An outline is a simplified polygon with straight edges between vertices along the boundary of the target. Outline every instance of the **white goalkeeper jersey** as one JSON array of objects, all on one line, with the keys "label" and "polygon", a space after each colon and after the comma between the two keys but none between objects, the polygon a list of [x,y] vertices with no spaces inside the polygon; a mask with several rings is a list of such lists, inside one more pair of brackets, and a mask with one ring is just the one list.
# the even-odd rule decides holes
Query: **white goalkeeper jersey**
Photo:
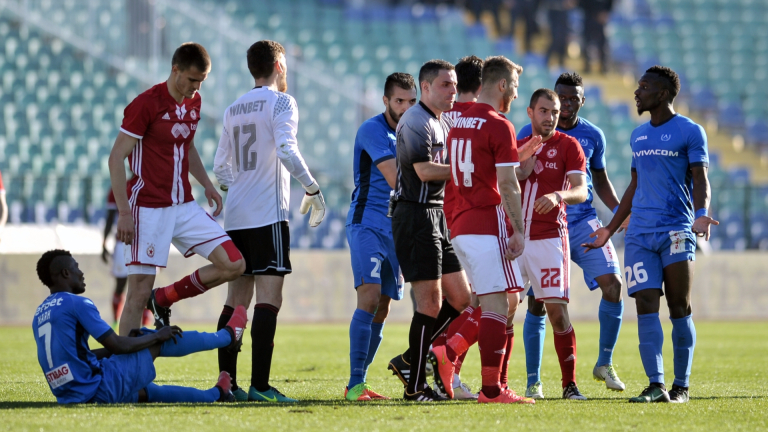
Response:
[{"label": "white goalkeeper jersey", "polygon": [[214,172],[220,184],[228,186],[228,195],[225,207],[224,230],[235,230],[261,227],[289,219],[290,174],[306,187],[315,181],[311,175],[299,151],[296,137],[299,118],[298,108],[293,97],[269,87],[256,87],[236,100],[226,111],[223,118],[223,128],[214,163]]}]

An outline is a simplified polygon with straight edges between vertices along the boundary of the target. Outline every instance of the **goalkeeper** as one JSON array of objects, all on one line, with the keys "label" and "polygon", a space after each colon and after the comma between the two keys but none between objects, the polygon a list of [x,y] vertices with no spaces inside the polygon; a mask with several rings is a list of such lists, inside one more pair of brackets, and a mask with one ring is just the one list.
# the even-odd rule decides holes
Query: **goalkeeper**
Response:
[{"label": "goalkeeper", "polygon": [[263,40],[253,44],[247,52],[247,64],[255,83],[254,87],[234,102],[224,113],[222,134],[214,161],[214,172],[223,190],[228,192],[223,226],[246,260],[246,269],[242,276],[229,283],[227,299],[219,320],[218,329],[225,327],[237,305],[249,307],[255,291],[256,297],[251,329],[252,345],[252,362],[250,386],[247,392],[237,383],[237,353],[221,349],[218,354],[219,370],[231,373],[233,393],[238,401],[296,402],[269,385],[269,379],[277,317],[282,304],[282,289],[285,275],[291,273],[289,254],[290,237],[288,223],[289,214],[290,174],[307,190],[300,207],[302,215],[311,209],[309,224],[314,228],[321,223],[325,214],[325,203],[317,183],[310,173],[299,151],[296,137],[299,115],[295,100],[287,94],[287,68],[284,48],[278,42]]}]

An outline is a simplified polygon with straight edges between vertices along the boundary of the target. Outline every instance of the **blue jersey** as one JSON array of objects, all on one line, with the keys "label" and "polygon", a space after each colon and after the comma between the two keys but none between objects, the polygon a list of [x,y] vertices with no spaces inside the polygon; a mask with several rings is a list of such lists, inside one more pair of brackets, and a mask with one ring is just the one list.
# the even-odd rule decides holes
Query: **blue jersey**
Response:
[{"label": "blue jersey", "polygon": [[361,125],[356,135],[354,147],[354,178],[355,188],[352,194],[351,206],[347,218],[347,225],[354,224],[359,224],[391,233],[391,221],[387,216],[390,193],[392,189],[377,166],[381,162],[395,158],[396,150],[396,131],[389,126],[383,113],[369,119]]},{"label": "blue jersey", "polygon": [[688,118],[678,114],[661,125],[654,126],[649,122],[641,125],[634,130],[631,136],[632,159],[631,168],[637,175],[637,185],[632,205],[632,211],[628,233],[647,233],[690,230],[693,224],[694,212],[692,201],[692,176],[691,167],[708,167],[707,139],[703,128]]},{"label": "blue jersey", "polygon": [[114,332],[108,324],[102,320],[97,309],[91,300],[69,293],[56,293],[51,295],[38,307],[32,324],[37,347],[37,357],[52,392],[60,404],[87,402],[93,398],[102,379],[102,370],[101,363],[91,351],[88,345],[89,336],[93,335],[98,341],[102,341]]},{"label": "blue jersey", "polygon": [[[567,219],[569,224],[573,223],[586,217],[596,217],[596,211],[592,205],[593,197],[593,187],[591,170],[604,170],[606,165],[605,156],[606,140],[602,130],[590,122],[580,117],[577,123],[573,128],[567,129],[557,128],[557,130],[574,138],[579,142],[583,150],[586,160],[586,181],[588,189],[588,195],[585,202],[573,205],[567,205]],[[532,134],[532,129],[530,123],[522,128],[518,134],[518,141]]]}]

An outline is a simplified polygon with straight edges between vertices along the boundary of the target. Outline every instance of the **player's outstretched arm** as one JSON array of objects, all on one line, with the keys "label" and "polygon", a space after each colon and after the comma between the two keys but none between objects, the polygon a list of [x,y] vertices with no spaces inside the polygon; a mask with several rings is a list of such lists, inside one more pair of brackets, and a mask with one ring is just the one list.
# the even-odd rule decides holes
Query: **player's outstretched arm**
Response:
[{"label": "player's outstretched arm", "polygon": [[631,212],[632,203],[637,185],[637,173],[633,169],[630,183],[621,200],[617,210],[608,225],[600,228],[591,234],[590,237],[595,239],[593,242],[580,244],[585,248],[584,252],[594,249],[598,249],[603,247],[614,233],[621,227],[623,222],[628,218]]},{"label": "player's outstretched arm", "polygon": [[446,181],[450,179],[451,173],[450,165],[434,163],[434,162],[429,161],[427,162],[418,162],[413,164],[415,172],[422,182],[435,181]]},{"label": "player's outstretched arm", "polygon": [[522,255],[524,248],[524,234],[523,216],[521,202],[521,189],[516,174],[517,168],[513,166],[497,166],[496,168],[498,185],[504,209],[513,227],[514,231],[508,242],[507,248],[505,252],[505,258],[511,261]]},{"label": "player's outstretched arm", "polygon": [[125,170],[125,160],[133,150],[139,140],[120,131],[114,144],[108,160],[112,190],[114,195],[117,208],[120,216],[118,220],[117,233],[117,240],[128,244],[132,243],[134,235],[134,222],[127,194],[127,182]]},{"label": "player's outstretched arm", "polygon": [[693,183],[693,188],[692,195],[695,212],[695,219],[692,228],[693,233],[700,237],[704,237],[708,242],[710,235],[710,229],[711,225],[719,225],[719,221],[715,220],[707,215],[711,196],[710,184],[708,180],[706,167],[700,166],[691,168]]},{"label": "player's outstretched arm", "polygon": [[221,195],[218,192],[208,176],[207,172],[195,146],[194,140],[192,140],[189,149],[189,172],[204,188],[206,198],[210,207],[214,207],[215,202],[215,210],[213,214],[214,218],[221,213],[223,204]]},{"label": "player's outstretched arm", "polygon": [[539,135],[533,137],[527,142],[521,146],[517,148],[518,153],[518,157],[521,163],[526,161],[533,157],[543,146],[542,137]]},{"label": "player's outstretched arm", "polygon": [[160,344],[171,339],[176,341],[176,337],[183,337],[181,329],[177,326],[166,326],[155,332],[135,337],[118,336],[115,332],[102,341],[102,345],[113,354],[127,354],[137,352],[155,345]]}]

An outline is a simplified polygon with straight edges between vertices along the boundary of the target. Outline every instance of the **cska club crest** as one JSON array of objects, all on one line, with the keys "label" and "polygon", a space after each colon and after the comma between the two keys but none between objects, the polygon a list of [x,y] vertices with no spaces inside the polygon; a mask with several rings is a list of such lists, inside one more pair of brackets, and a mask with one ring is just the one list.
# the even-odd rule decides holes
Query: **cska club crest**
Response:
[{"label": "cska club crest", "polygon": [[547,151],[547,157],[549,158],[553,158],[555,157],[557,153],[557,149],[556,148],[552,148]]},{"label": "cska club crest", "polygon": [[153,244],[149,244],[147,248],[146,253],[148,257],[152,258],[154,257],[155,249]]}]

